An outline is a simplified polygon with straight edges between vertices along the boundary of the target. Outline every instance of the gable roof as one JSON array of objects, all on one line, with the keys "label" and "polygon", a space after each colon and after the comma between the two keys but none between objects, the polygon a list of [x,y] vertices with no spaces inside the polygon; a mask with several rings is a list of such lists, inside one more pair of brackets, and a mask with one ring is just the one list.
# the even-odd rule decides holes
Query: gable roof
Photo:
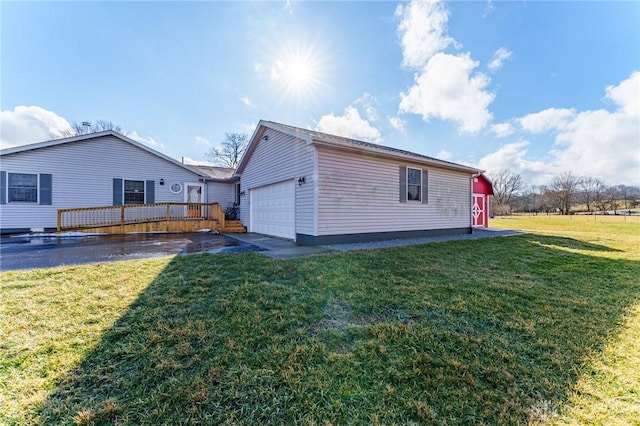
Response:
[{"label": "gable roof", "polygon": [[262,138],[267,129],[276,130],[303,140],[307,143],[330,148],[361,152],[371,155],[405,161],[410,161],[432,165],[447,169],[476,174],[483,171],[475,168],[392,147],[382,145],[334,135],[274,122],[261,120],[253,134],[248,147],[235,173],[241,174],[256,146]]},{"label": "gable roof", "polygon": [[190,166],[186,165],[147,146],[131,139],[119,133],[112,130],[106,130],[104,131],[86,134],[65,138],[52,140],[36,143],[8,148],[0,150],[0,156],[19,153],[28,151],[57,146],[100,138],[107,136],[112,136],[124,142],[128,143],[187,170],[201,177],[208,177],[205,173]]}]

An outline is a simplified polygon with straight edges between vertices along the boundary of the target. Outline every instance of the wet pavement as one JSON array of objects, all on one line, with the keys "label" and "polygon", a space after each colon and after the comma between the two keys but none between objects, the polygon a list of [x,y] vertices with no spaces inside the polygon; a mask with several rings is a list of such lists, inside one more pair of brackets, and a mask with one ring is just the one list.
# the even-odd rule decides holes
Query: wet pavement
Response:
[{"label": "wet pavement", "polygon": [[221,235],[206,233],[153,233],[149,234],[101,235],[81,236],[71,235],[56,236],[51,234],[24,236],[7,236],[0,238],[0,270],[4,271],[8,270],[38,268],[134,259],[150,258],[201,252],[220,253],[258,251],[263,250],[254,245]]}]

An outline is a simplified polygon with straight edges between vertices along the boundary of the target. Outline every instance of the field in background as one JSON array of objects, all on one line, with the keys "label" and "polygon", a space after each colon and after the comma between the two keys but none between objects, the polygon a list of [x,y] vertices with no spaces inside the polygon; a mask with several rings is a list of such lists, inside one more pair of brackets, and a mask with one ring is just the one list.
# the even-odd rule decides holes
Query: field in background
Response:
[{"label": "field in background", "polygon": [[1,273],[0,284],[0,424],[355,424],[634,424],[640,415],[640,222],[619,218],[537,217],[493,219],[491,227],[523,229],[531,233],[513,237],[459,241],[390,249],[329,255],[289,261],[273,261],[255,253],[235,255],[194,255],[171,258]]}]

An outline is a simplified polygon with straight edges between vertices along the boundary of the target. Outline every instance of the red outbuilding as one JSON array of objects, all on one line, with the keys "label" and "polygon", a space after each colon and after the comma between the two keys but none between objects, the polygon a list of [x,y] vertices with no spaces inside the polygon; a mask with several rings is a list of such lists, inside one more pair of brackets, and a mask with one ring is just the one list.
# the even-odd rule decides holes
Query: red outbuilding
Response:
[{"label": "red outbuilding", "polygon": [[484,228],[488,228],[489,210],[489,196],[493,194],[493,189],[491,181],[483,174],[478,175],[473,177],[472,190],[472,227]]}]

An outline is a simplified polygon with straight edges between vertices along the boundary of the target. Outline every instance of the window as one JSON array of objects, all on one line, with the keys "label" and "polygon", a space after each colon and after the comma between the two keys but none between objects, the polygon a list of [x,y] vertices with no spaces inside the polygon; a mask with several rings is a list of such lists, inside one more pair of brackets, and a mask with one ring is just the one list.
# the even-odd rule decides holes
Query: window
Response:
[{"label": "window", "polygon": [[145,181],[128,180],[124,180],[124,205],[137,204],[145,204]]},{"label": "window", "polygon": [[407,200],[412,201],[421,201],[422,177],[422,170],[418,169],[411,168],[407,168]]},{"label": "window", "polygon": [[8,173],[8,202],[13,202],[38,203],[38,174]]}]

